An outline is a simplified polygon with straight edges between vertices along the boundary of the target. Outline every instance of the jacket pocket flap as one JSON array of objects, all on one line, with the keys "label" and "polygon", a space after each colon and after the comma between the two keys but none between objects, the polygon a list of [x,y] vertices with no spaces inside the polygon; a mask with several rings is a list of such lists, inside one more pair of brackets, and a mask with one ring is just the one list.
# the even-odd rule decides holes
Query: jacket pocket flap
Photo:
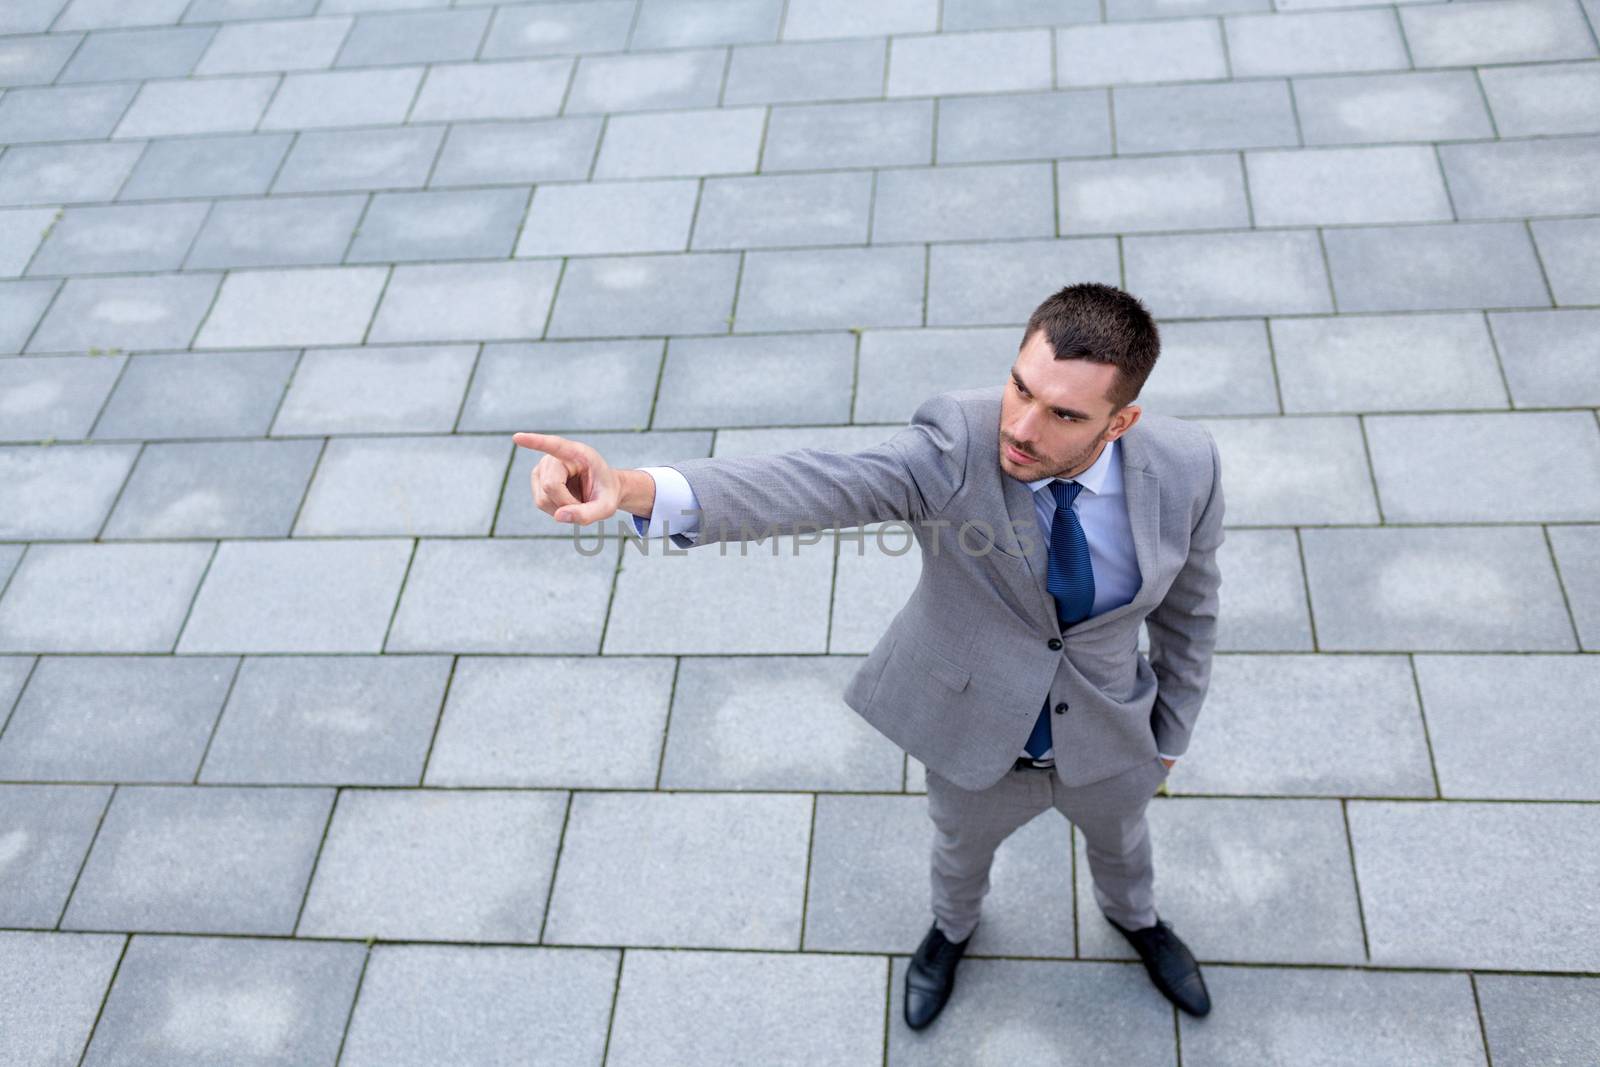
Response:
[{"label": "jacket pocket flap", "polygon": [[970,669],[944,657],[938,653],[915,642],[907,642],[904,646],[909,656],[931,675],[958,692],[966,688],[971,674]]}]

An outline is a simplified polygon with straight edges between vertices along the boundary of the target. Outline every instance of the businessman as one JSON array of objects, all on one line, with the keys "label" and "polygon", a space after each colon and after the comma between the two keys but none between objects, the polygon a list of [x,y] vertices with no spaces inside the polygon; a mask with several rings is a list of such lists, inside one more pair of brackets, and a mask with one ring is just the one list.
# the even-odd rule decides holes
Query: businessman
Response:
[{"label": "businessman", "polygon": [[[681,548],[894,520],[908,522],[923,554],[919,584],[843,690],[846,704],[925,765],[933,842],[930,867],[932,923],[907,968],[902,1012],[914,1030],[932,1023],[952,994],[956,970],[978,922],[996,847],[1047,807],[1059,811],[1084,834],[1097,907],[1137,951],[1154,985],[1179,1008],[1198,1017],[1210,1012],[1210,998],[1194,955],[1155,909],[1146,806],[1189,743],[1209,682],[1218,611],[1224,503],[1216,443],[1201,426],[1169,416],[1142,416],[1135,401],[1159,354],[1159,330],[1140,301],[1118,288],[1087,282],[1056,291],[1033,312],[1004,384],[939,393],[920,404],[908,425],[877,446],[851,454],[808,447],[770,455],[692,459],[633,470],[615,470],[590,446],[550,434],[516,433],[514,443],[544,452],[531,477],[535,504],[560,521],[587,525],[626,510],[645,536],[666,535]],[[1141,621],[1150,634],[1148,659],[1137,648]],[[1065,907],[1066,895],[1036,907]]]}]

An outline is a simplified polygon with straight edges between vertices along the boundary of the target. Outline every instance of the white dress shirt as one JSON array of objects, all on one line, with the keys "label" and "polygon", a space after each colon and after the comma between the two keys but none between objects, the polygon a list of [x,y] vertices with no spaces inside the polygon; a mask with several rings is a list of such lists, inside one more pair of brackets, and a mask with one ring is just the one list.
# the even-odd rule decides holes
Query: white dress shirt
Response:
[{"label": "white dress shirt", "polygon": [[[1048,547],[1056,506],[1055,496],[1047,487],[1051,481],[1078,481],[1084,487],[1072,504],[1088,543],[1094,582],[1094,597],[1090,617],[1131,602],[1141,581],[1124,494],[1119,439],[1104,447],[1092,466],[1072,479],[1040,478],[1025,483],[1031,490],[1044,544]],[[673,544],[687,549],[698,534],[698,501],[684,475],[668,465],[639,468],[652,476],[655,486],[655,501],[650,517],[633,516],[635,527],[642,537],[652,538],[670,530]],[[1177,759],[1160,753],[1162,759]],[[1052,749],[1043,758],[1053,757]]]}]

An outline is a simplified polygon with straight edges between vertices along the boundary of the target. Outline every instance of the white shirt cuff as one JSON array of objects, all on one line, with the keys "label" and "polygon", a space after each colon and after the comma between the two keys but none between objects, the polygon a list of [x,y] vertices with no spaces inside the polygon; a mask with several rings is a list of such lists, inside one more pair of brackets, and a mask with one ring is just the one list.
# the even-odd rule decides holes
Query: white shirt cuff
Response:
[{"label": "white shirt cuff", "polygon": [[686,535],[691,538],[699,533],[699,502],[687,480],[679,471],[669,466],[651,466],[639,468],[651,476],[655,486],[655,497],[650,517],[634,516],[635,527],[642,537],[651,539],[670,531],[676,544],[679,535]]}]

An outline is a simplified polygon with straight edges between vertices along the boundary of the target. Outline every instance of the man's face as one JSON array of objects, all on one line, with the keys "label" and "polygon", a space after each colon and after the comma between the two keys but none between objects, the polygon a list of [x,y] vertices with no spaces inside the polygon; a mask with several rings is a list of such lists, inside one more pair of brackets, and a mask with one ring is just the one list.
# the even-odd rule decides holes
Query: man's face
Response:
[{"label": "man's face", "polygon": [[[1079,359],[1057,360],[1042,330],[1035,330],[1019,352],[1003,394],[999,433],[1002,471],[1025,482],[1044,477],[1073,477],[1093,465],[1103,448],[1137,422],[1141,408],[1131,404],[1112,415],[1110,402],[1104,398],[1117,373],[1116,366]],[[1014,454],[1013,450],[1033,461],[1029,462]]]}]

